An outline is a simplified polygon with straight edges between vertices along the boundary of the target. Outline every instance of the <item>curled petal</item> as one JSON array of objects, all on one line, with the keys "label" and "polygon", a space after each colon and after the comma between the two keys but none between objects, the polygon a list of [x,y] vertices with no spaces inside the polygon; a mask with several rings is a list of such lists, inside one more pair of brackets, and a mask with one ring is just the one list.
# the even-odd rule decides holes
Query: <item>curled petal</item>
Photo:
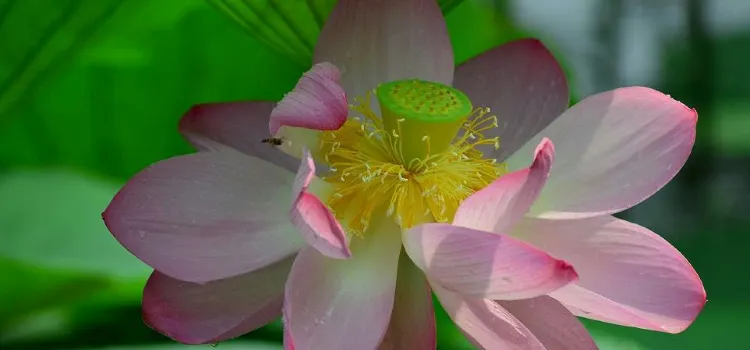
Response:
[{"label": "curled petal", "polygon": [[454,63],[453,53],[444,18],[435,0],[380,0],[372,1],[350,0],[339,0],[322,30],[315,49],[314,62],[331,62],[342,70],[342,84],[349,96],[359,96],[385,82],[403,79],[418,78],[450,85],[453,77]]},{"label": "curled petal", "polygon": [[554,158],[554,145],[547,139],[543,139],[537,147],[534,160],[529,168],[522,169],[501,177],[483,189],[473,194],[461,203],[454,218],[453,225],[467,227],[479,230],[498,233],[506,232],[528,212],[547,180]]},{"label": "curled petal", "polygon": [[583,218],[615,213],[636,205],[656,192],[672,179],[687,160],[695,140],[697,115],[695,111],[666,95],[652,89],[641,87],[631,87],[618,89],[588,97],[568,110],[517,152],[507,162],[511,169],[522,168],[540,138],[547,137],[555,142],[556,160],[547,183],[529,215],[544,218]]},{"label": "curled petal", "polygon": [[551,294],[580,316],[618,324],[672,333],[680,332],[687,328],[697,316],[706,302],[706,294],[699,276],[684,257],[666,241],[646,228],[609,216],[587,219],[565,220],[526,219],[514,232],[517,236],[557,257],[570,261],[579,273],[580,279],[575,283]]},{"label": "curled petal", "polygon": [[315,165],[310,153],[306,151],[295,180],[294,188],[295,199],[290,212],[291,220],[306,242],[326,256],[340,259],[349,258],[351,254],[345,232],[328,207],[315,196],[307,191],[314,177]]},{"label": "curled petal", "polygon": [[286,95],[272,111],[269,126],[270,134],[276,136],[282,126],[302,128],[316,130],[337,130],[346,120],[348,109],[346,95],[343,89],[338,83],[340,76],[338,69],[330,63],[317,63],[310,71],[306,72],[292,91]]},{"label": "curled petal", "polygon": [[345,261],[333,259],[324,256],[310,246],[301,250],[293,266],[286,288],[284,304],[286,323],[295,347],[300,350],[317,349],[375,349],[382,339],[388,326],[394,301],[400,241],[398,233],[399,228],[390,222],[383,222],[382,226],[376,227],[365,233],[366,237],[352,242],[352,257]]},{"label": "curled petal", "polygon": [[194,282],[205,282],[234,276],[258,269],[285,258],[305,245],[284,213],[288,210],[288,191],[293,187],[294,177],[289,171],[231,149],[226,149],[220,152],[205,152],[168,159],[152,165],[133,177],[116,195],[103,214],[105,223],[116,239],[132,253],[161,273],[180,280]]},{"label": "curled petal", "polygon": [[576,280],[578,275],[568,263],[554,258],[539,249],[509,236],[445,224],[424,224],[409,230],[404,236],[404,248],[417,266],[421,268],[433,283],[437,283],[447,289],[469,297],[508,300],[530,298],[546,294],[558,289]]},{"label": "curled petal", "polygon": [[289,258],[259,270],[230,278],[201,284],[176,280],[158,272],[154,272],[149,279],[144,290],[143,301],[143,314],[145,322],[156,330],[180,342],[188,344],[197,344],[212,343],[233,338],[249,332],[270,322],[281,314],[284,284],[292,264],[293,258]]},{"label": "curled petal", "polygon": [[467,94],[475,105],[489,107],[498,119],[498,127],[483,132],[486,137],[499,137],[501,147],[488,153],[501,162],[511,155],[565,111],[568,106],[569,98],[568,88],[563,70],[552,55],[539,40],[523,39],[502,45],[466,62],[456,68],[454,86]]}]

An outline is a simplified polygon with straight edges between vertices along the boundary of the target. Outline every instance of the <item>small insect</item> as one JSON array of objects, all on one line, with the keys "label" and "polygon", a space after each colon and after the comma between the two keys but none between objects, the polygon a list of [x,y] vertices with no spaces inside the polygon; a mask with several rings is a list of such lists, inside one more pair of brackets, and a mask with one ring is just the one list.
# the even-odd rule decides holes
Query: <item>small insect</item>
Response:
[{"label": "small insect", "polygon": [[280,146],[283,144],[284,140],[280,138],[267,138],[261,140],[262,143],[266,143],[271,145],[274,146]]}]

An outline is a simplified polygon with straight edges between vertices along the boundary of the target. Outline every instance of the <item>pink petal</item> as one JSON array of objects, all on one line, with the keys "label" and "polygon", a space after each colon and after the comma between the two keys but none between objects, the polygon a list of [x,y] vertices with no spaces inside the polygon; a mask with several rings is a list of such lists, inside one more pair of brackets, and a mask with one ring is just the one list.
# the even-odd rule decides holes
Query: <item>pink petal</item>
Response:
[{"label": "pink petal", "polygon": [[398,270],[398,278],[396,288],[395,300],[388,330],[378,350],[399,350],[403,349],[420,350],[434,350],[436,346],[436,336],[435,317],[430,288],[423,274],[411,261],[405,254],[401,254]]},{"label": "pink petal", "polygon": [[556,300],[548,296],[542,296],[536,298],[511,301],[498,301],[499,305],[509,312],[534,334],[537,339],[548,349],[563,350],[597,350],[597,346],[584,326],[572,313]]},{"label": "pink petal", "polygon": [[510,313],[492,300],[477,298],[468,298],[433,285],[436,295],[444,308],[451,318],[473,344],[482,349],[533,350],[547,350],[544,346],[523,324]]},{"label": "pink petal", "polygon": [[343,86],[349,96],[359,96],[385,82],[402,79],[415,78],[438,82],[450,85],[453,77],[454,61],[452,48],[443,16],[435,0],[382,0],[376,1],[340,0],[327,21],[321,32],[314,56],[314,62],[330,62],[341,69]]},{"label": "pink petal", "polygon": [[569,93],[565,76],[559,64],[540,41],[532,39],[523,39],[503,45],[482,54],[456,68],[454,86],[467,94],[476,106],[489,107],[498,119],[498,127],[484,133],[490,137],[499,136],[501,148],[488,153],[502,162],[548,125],[568,107]]},{"label": "pink petal", "polygon": [[416,265],[422,269],[433,283],[439,283],[442,287],[469,297],[510,300],[530,298],[546,294],[558,289],[577,279],[576,273],[571,266],[564,261],[555,259],[544,252],[510,236],[444,224],[424,224],[411,229],[404,236],[404,248]]},{"label": "pink petal", "polygon": [[394,301],[398,259],[400,248],[399,228],[390,222],[383,222],[383,226],[365,233],[365,238],[352,241],[352,258],[345,261],[325,257],[310,246],[301,250],[293,266],[286,288],[285,311],[286,321],[296,348],[300,350],[315,349],[374,349],[380,343],[387,329]]},{"label": "pink petal", "polygon": [[179,281],[158,272],[153,272],[146,285],[143,297],[143,317],[147,324],[159,332],[182,343],[191,344],[213,343],[233,338],[249,332],[270,322],[281,315],[284,284],[294,259],[288,258],[260,270],[226,279],[201,284]]},{"label": "pink petal", "polygon": [[299,164],[299,160],[284,153],[280,149],[261,141],[270,137],[266,128],[273,106],[272,102],[234,102],[201,104],[193,106],[179,122],[180,133],[197,149],[203,151],[215,151],[222,145],[228,146],[252,156],[259,158],[293,172]]},{"label": "pink petal", "polygon": [[501,233],[510,229],[514,224],[522,219],[537,198],[548,177],[554,158],[554,145],[547,139],[543,139],[537,147],[533,162],[529,168],[522,169],[501,177],[483,189],[475,193],[461,203],[453,221],[454,225],[466,227],[490,232]]},{"label": "pink petal", "polygon": [[285,320],[287,320],[287,315],[286,317],[285,312],[283,312],[284,314],[282,319],[283,327],[283,346],[284,350],[295,350],[294,342],[291,336],[291,332],[289,328],[289,323]]},{"label": "pink petal", "polygon": [[117,194],[103,214],[105,223],[116,239],[132,253],[157,270],[179,280],[195,282],[205,282],[234,276],[258,269],[289,256],[302,247],[304,243],[284,213],[289,209],[288,196],[295,180],[291,172],[228,148],[220,152],[209,152],[171,158],[152,165],[133,177]]},{"label": "pink petal", "polygon": [[351,256],[346,235],[344,231],[328,207],[315,196],[307,191],[308,187],[313,179],[315,171],[315,165],[309,152],[305,151],[305,155],[302,161],[295,180],[294,191],[297,195],[290,212],[292,222],[307,243],[328,257],[340,259],[345,259]]},{"label": "pink petal", "polygon": [[306,72],[292,91],[286,95],[272,111],[269,124],[270,135],[276,135],[282,126],[302,128],[316,130],[336,130],[345,123],[348,112],[347,99],[342,87],[338,83],[340,76],[338,69],[330,63],[318,63]]},{"label": "pink petal", "polygon": [[691,324],[701,310],[706,300],[706,294],[699,277],[686,259],[666,241],[646,228],[609,216],[576,220],[560,220],[528,219],[518,229],[518,237],[560,258],[565,259],[575,266],[581,279],[575,284],[550,294],[570,307],[577,315],[613,323],[673,333],[681,332]]},{"label": "pink petal", "polygon": [[618,212],[637,204],[650,196],[670,181],[684,164],[691,151],[695,138],[697,114],[679,102],[657,91],[642,87],[631,87],[618,89],[589,97],[574,106],[512,156],[508,162],[510,169],[522,167],[539,139],[546,136],[555,142],[557,159],[547,183],[531,213],[541,218],[582,218]]}]

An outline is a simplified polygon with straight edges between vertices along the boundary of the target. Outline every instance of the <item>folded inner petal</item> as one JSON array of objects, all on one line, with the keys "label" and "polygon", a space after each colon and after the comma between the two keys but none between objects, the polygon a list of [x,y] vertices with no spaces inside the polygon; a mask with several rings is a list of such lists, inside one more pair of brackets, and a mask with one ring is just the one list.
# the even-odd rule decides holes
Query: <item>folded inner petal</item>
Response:
[{"label": "folded inner petal", "polygon": [[323,254],[329,257],[342,259],[349,258],[351,254],[347,237],[342,227],[327,206],[317,197],[307,191],[314,178],[315,172],[315,165],[310,153],[305,150],[301,164],[295,179],[293,190],[294,199],[290,213],[291,221],[307,242],[309,244]]},{"label": "folded inner petal", "polygon": [[533,162],[530,167],[502,176],[483,189],[471,195],[460,204],[453,221],[454,225],[466,227],[491,232],[500,233],[508,231],[515,223],[521,220],[530,209],[546,182],[554,159],[554,147],[548,139],[543,139],[537,147]]},{"label": "folded inner petal", "polygon": [[302,247],[305,243],[287,217],[289,205],[288,198],[294,182],[294,175],[289,171],[231,149],[226,149],[220,152],[205,152],[168,159],[155,164],[138,173],[119,191],[103,214],[105,223],[116,239],[132,253],[157,270],[176,279],[195,282],[204,282],[234,276],[258,269],[289,256]]},{"label": "folded inner petal", "polygon": [[303,128],[314,130],[337,130],[346,120],[348,112],[347,99],[343,89],[339,84],[340,74],[338,69],[330,63],[318,63],[302,76],[293,90],[284,96],[271,113],[269,124],[270,135],[276,136],[282,126]]},{"label": "folded inner petal", "polygon": [[482,231],[446,224],[426,224],[415,227],[404,234],[404,246],[406,251],[417,266],[422,269],[434,285],[436,283],[447,289],[469,297],[508,300],[529,298],[547,294],[564,286],[578,279],[576,273],[568,263],[554,258],[543,251],[510,236]]}]

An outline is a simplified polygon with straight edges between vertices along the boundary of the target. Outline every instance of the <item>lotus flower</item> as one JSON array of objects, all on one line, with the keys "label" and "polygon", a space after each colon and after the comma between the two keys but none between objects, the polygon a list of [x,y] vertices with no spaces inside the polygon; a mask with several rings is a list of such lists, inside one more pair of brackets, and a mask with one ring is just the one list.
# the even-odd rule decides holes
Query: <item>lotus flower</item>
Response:
[{"label": "lotus flower", "polygon": [[435,325],[431,291],[471,342],[484,349],[592,349],[597,347],[576,316],[674,334],[688,328],[705,304],[705,292],[695,270],[675,248],[648,229],[610,216],[644,201],[668,182],[685,163],[695,139],[696,112],[663,94],[644,87],[621,88],[589,97],[569,109],[565,77],[551,54],[537,40],[521,40],[495,48],[456,68],[444,20],[434,0],[340,0],[324,28],[315,51],[315,65],[280,102],[238,102],[197,105],[180,121],[179,130],[200,152],[160,161],[130,179],[102,215],[116,240],[155,270],[145,286],[142,315],[149,326],[178,341],[191,344],[216,342],[244,334],[284,315],[286,349],[435,349]]}]

